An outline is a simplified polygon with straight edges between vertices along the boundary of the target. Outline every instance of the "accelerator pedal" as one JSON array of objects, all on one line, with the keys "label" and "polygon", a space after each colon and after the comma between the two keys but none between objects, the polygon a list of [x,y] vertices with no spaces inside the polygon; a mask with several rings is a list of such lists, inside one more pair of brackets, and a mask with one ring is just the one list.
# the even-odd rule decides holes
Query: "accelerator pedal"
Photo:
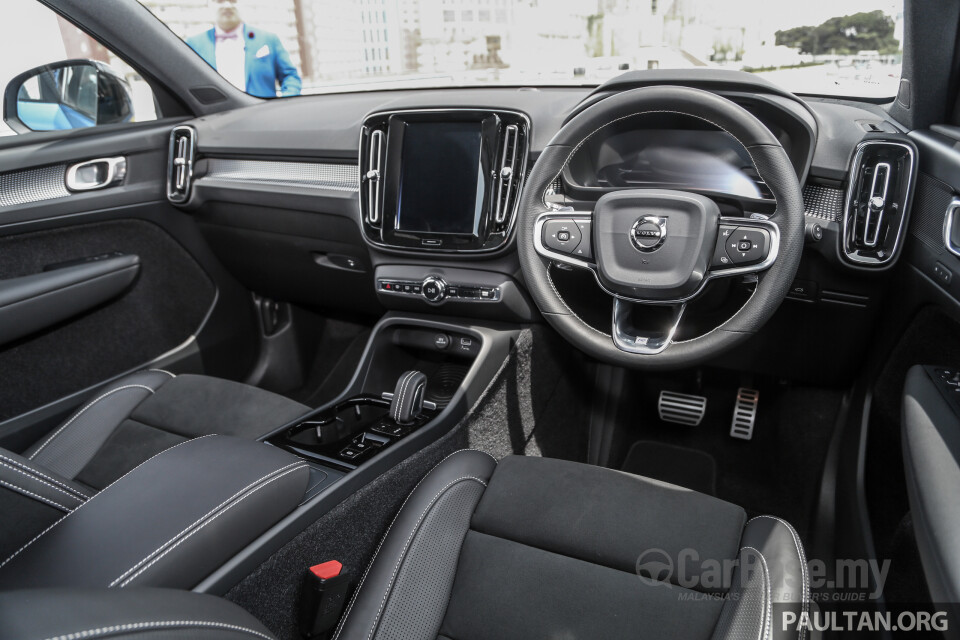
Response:
[{"label": "accelerator pedal", "polygon": [[738,391],[731,424],[730,437],[746,440],[751,440],[753,434],[759,402],[759,391],[753,389],[741,387]]},{"label": "accelerator pedal", "polygon": [[701,396],[673,392],[663,390],[660,394],[658,401],[658,410],[660,419],[666,422],[695,426],[699,425],[704,417],[708,398]]}]

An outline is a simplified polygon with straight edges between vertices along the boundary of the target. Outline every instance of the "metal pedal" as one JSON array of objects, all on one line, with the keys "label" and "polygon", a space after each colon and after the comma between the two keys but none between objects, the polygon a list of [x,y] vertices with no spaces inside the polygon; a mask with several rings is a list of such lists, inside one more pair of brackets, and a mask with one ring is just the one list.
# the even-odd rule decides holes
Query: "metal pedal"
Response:
[{"label": "metal pedal", "polygon": [[705,414],[707,401],[706,397],[688,394],[679,393],[663,390],[660,394],[658,401],[658,410],[660,419],[664,421],[692,426],[696,426],[700,424]]},{"label": "metal pedal", "polygon": [[730,436],[735,438],[747,440],[752,439],[753,432],[755,424],[759,399],[759,391],[752,389],[742,387],[738,389],[736,403],[734,408],[730,432]]}]

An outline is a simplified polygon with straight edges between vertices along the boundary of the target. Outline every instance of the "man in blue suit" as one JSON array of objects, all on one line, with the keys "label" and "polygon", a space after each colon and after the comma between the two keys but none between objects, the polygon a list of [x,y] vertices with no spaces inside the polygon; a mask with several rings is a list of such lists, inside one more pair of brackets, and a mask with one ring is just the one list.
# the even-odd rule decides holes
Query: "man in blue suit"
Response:
[{"label": "man in blue suit", "polygon": [[301,89],[301,79],[286,50],[276,35],[243,23],[237,7],[237,0],[208,0],[216,10],[215,27],[187,38],[186,43],[231,83],[251,95],[262,97],[277,97],[279,84],[279,96],[299,96]]}]

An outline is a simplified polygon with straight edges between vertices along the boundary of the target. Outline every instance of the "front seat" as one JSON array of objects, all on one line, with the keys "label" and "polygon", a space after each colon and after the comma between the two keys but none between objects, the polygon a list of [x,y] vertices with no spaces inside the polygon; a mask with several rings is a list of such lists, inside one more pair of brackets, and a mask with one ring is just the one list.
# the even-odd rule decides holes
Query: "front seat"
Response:
[{"label": "front seat", "polygon": [[[788,523],[766,515],[747,521],[743,509],[714,498],[649,479],[597,467],[551,459],[508,457],[498,463],[484,452],[464,451],[451,455],[422,480],[398,513],[360,584],[335,638],[355,640],[468,640],[550,638],[673,638],[677,639],[802,638],[804,634],[781,620],[798,620],[809,604],[806,565],[799,539]],[[94,628],[112,628],[115,637],[132,637],[133,630],[204,629],[221,638],[270,638],[262,626],[219,602],[205,614],[197,610],[201,602],[176,604],[160,592],[130,590],[110,606],[111,592],[90,592],[82,613],[71,614],[55,600],[71,597],[71,591],[46,597],[37,591],[0,594],[0,618],[23,639],[77,635]],[[28,617],[40,609],[45,612],[41,631],[35,631]],[[190,604],[190,613],[177,610]]]},{"label": "front seat", "polygon": [[101,490],[150,457],[184,441],[201,436],[214,434],[256,439],[310,411],[306,406],[265,390],[236,382],[200,375],[177,375],[154,368],[125,376],[94,396],[60,425],[19,455],[0,448],[0,510],[16,517],[0,518],[0,556],[4,557],[52,523],[75,509]]}]

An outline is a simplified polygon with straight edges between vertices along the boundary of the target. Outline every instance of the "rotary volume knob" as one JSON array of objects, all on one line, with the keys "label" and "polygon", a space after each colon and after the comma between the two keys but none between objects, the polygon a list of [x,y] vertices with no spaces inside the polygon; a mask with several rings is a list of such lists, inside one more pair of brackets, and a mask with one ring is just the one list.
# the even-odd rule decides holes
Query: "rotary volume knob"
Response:
[{"label": "rotary volume knob", "polygon": [[434,303],[439,303],[445,298],[446,292],[446,285],[444,281],[438,277],[431,276],[424,279],[421,290],[424,298],[428,301]]}]

